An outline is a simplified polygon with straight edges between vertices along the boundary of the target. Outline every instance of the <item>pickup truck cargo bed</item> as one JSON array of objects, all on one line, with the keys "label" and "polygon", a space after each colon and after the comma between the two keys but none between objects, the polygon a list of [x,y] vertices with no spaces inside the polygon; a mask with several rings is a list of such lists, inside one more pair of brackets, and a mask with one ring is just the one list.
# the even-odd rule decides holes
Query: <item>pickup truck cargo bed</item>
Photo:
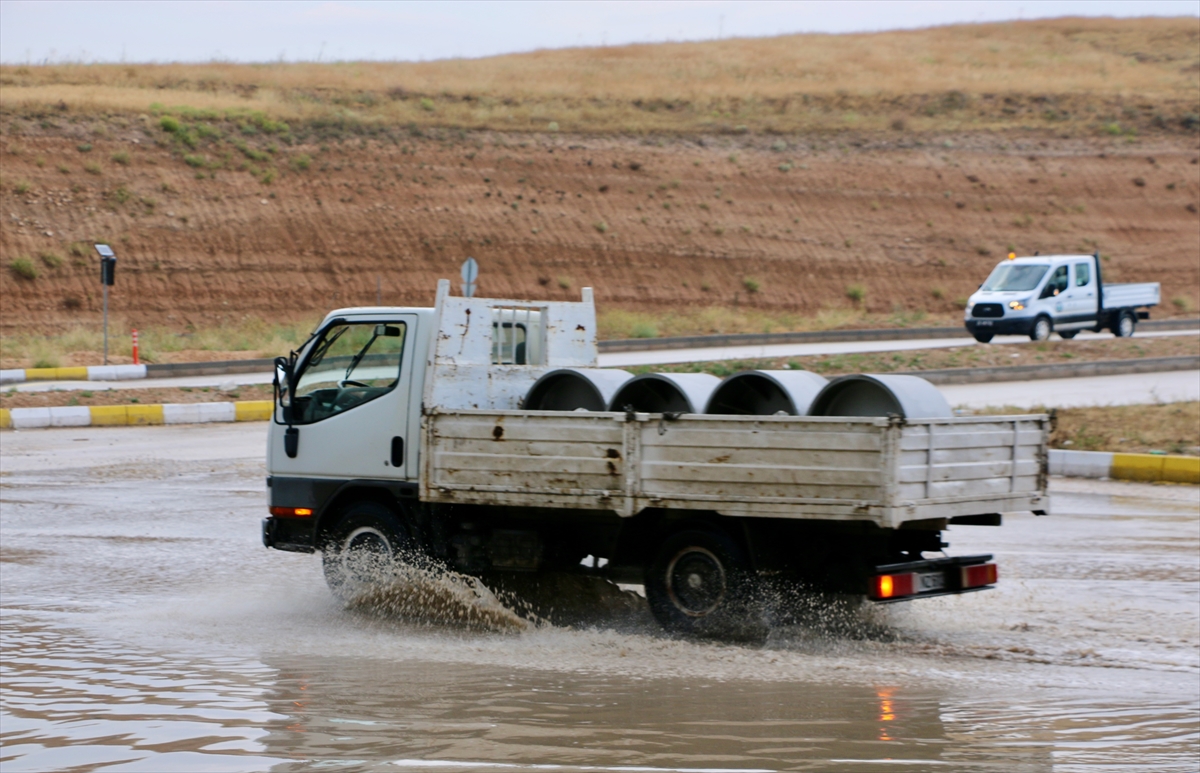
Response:
[{"label": "pickup truck cargo bed", "polygon": [[871,521],[882,528],[895,528],[908,521],[1024,510],[1046,510],[1044,449],[1049,419],[1044,416],[972,417],[916,420],[877,418],[683,415],[671,420],[660,414],[459,410],[434,412],[425,417],[420,499],[430,502],[604,510],[630,517],[647,508],[706,510],[730,516]]}]

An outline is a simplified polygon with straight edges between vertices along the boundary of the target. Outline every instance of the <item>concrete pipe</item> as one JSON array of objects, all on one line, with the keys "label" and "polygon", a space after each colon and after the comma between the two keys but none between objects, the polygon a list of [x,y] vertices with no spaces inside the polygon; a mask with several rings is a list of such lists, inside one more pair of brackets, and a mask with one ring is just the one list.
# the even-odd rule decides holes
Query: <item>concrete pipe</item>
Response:
[{"label": "concrete pipe", "polygon": [[755,370],[740,372],[727,377],[712,394],[705,409],[706,414],[764,415],[786,414],[795,415],[807,415],[811,403],[828,381],[819,375],[801,370]]},{"label": "concrete pipe", "polygon": [[673,412],[678,413],[699,413],[706,405],[712,393],[721,382],[717,377],[701,373],[644,374],[631,379],[620,388],[610,402],[610,411],[624,411],[629,407],[638,412],[655,413]]},{"label": "concrete pipe", "polygon": [[892,414],[911,419],[952,417],[952,410],[944,397],[933,384],[917,376],[877,374],[859,374],[840,377],[830,382],[815,398],[809,410],[809,416],[886,416]]},{"label": "concrete pipe", "polygon": [[546,373],[531,387],[524,400],[523,407],[529,410],[570,411],[578,410],[597,411],[607,411],[609,403],[621,385],[633,378],[627,371],[613,369],[594,369],[571,368],[556,370]]}]

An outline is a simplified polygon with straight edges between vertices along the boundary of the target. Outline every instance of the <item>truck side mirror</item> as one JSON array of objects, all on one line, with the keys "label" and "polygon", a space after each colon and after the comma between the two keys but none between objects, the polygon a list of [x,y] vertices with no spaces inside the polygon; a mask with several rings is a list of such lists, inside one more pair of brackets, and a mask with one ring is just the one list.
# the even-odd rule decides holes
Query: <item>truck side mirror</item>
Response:
[{"label": "truck side mirror", "polygon": [[379,337],[401,337],[401,330],[399,326],[391,326],[384,324],[379,324],[375,326],[374,336]]}]

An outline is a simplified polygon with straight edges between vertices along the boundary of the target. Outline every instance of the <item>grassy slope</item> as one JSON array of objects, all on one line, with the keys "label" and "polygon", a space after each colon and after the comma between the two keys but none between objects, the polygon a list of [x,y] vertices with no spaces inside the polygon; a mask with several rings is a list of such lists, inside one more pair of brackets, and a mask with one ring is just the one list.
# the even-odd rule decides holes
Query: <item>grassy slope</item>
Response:
[{"label": "grassy slope", "polygon": [[542,131],[554,124],[570,132],[788,132],[817,129],[881,129],[902,125],[915,130],[953,130],[1035,125],[1070,131],[1194,128],[1200,79],[1200,32],[1193,17],[1169,19],[1072,19],[942,27],[912,31],[849,35],[791,35],[772,38],[540,51],[516,55],[422,63],[74,65],[0,67],[0,109],[25,113],[60,104],[84,111],[146,112],[154,104],[220,111],[257,111],[284,120],[340,120],[513,131]]}]

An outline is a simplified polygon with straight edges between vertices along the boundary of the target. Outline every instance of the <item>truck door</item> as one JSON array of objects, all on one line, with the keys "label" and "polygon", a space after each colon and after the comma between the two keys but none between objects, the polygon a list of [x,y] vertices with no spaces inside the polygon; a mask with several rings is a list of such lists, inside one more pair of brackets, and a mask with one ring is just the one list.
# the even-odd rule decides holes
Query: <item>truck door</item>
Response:
[{"label": "truck door", "polygon": [[1069,310],[1074,322],[1093,322],[1098,311],[1098,301],[1091,263],[1087,261],[1073,262],[1071,274],[1072,285],[1069,296]]},{"label": "truck door", "polygon": [[410,441],[408,422],[413,369],[412,358],[418,320],[417,315],[391,315],[386,319],[338,319],[322,332],[297,368],[295,394],[284,396],[292,410],[293,427],[299,435],[295,457],[287,457],[282,432],[271,433],[278,448],[272,448],[274,474],[304,477],[390,479],[406,480],[416,473],[415,449]]},{"label": "truck door", "polygon": [[1049,312],[1056,324],[1066,313],[1066,295],[1069,289],[1069,265],[1058,265],[1047,280],[1039,297],[1039,311]]}]

